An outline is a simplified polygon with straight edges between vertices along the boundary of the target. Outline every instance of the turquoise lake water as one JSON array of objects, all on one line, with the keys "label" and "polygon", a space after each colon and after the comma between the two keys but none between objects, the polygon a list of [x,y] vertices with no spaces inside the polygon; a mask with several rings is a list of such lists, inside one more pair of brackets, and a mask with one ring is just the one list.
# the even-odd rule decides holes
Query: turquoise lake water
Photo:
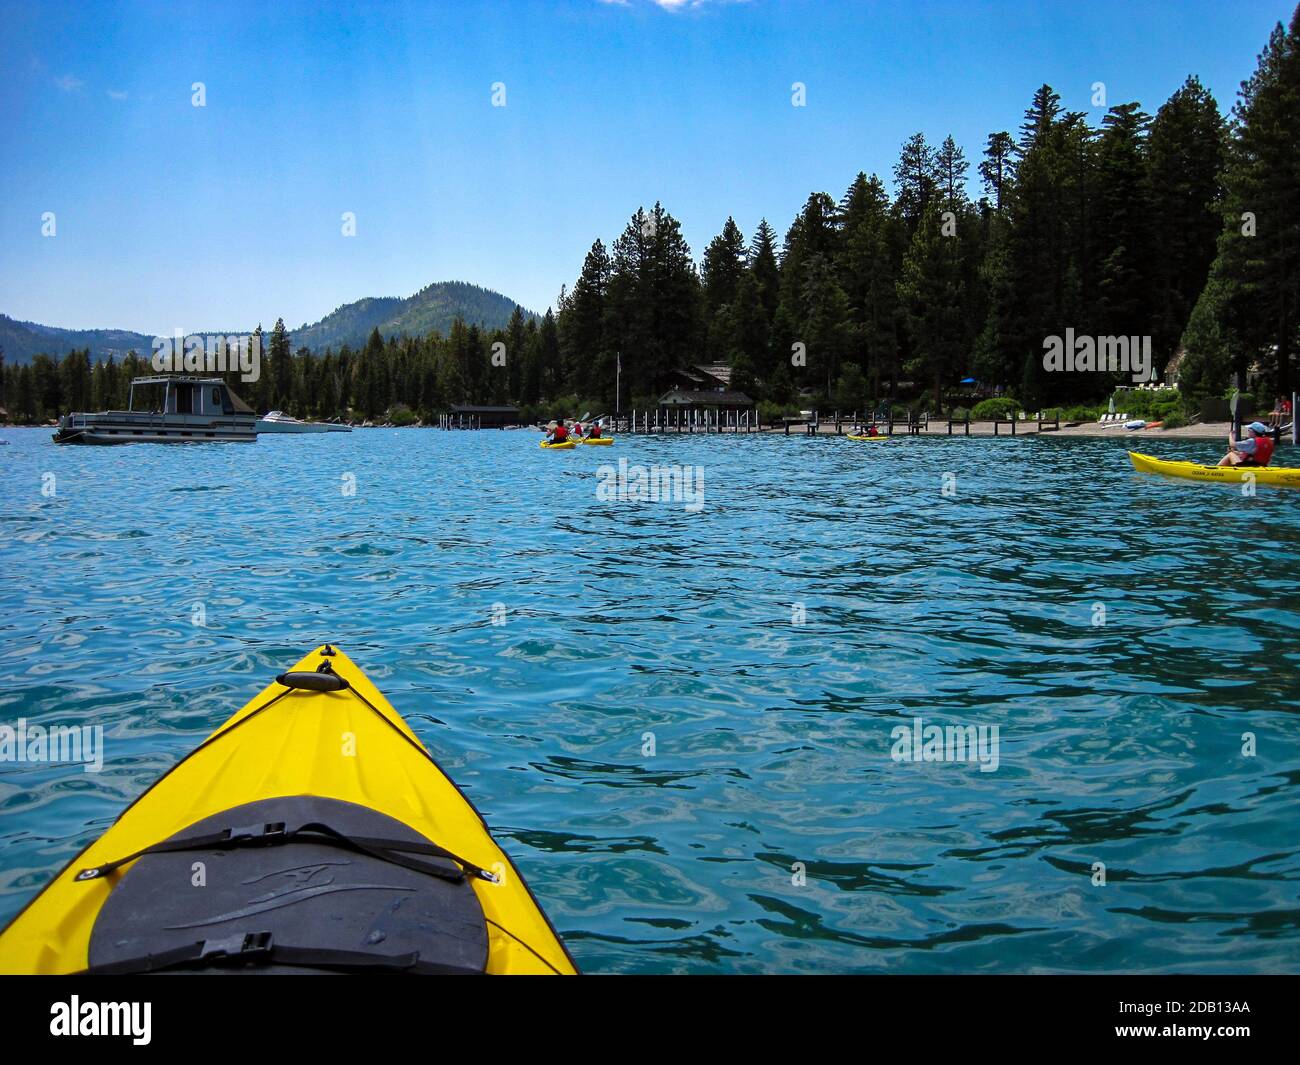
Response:
[{"label": "turquoise lake water", "polygon": [[[598,972],[1296,971],[1300,963],[1300,492],[1177,482],[1134,474],[1118,441],[931,439],[860,445],[832,438],[621,438],[613,448],[544,453],[532,433],[369,430],[348,435],[263,437],[256,444],[55,448],[45,430],[9,430],[0,451],[0,720],[104,725],[105,770],[0,763],[0,919],[7,919],[142,790],[279,672],[323,640],[338,642],[375,681],[487,818],[585,971]],[[892,728],[923,724],[998,726],[998,766],[894,760]],[[703,470],[703,506],[598,499],[598,466],[616,461]],[[1162,457],[1214,460],[1216,444],[1157,439],[1147,446]]]}]

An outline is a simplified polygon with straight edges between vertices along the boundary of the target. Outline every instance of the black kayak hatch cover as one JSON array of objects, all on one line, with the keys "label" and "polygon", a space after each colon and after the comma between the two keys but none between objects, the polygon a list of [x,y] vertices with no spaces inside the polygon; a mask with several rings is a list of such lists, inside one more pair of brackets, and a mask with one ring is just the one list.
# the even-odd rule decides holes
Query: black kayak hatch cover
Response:
[{"label": "black kayak hatch cover", "polygon": [[[458,866],[444,858],[412,854],[406,856],[445,874],[439,877],[385,859],[374,845],[359,851],[305,833],[285,844],[252,846],[213,846],[143,854],[116,884],[98,914],[89,943],[90,969],[167,955],[204,942],[217,944],[254,936],[273,942],[283,955],[310,963],[285,964],[272,954],[255,968],[241,967],[233,971],[273,973],[331,971],[330,964],[310,964],[311,954],[340,952],[359,963],[345,968],[364,972],[371,957],[379,971],[395,957],[418,955],[420,968],[447,967],[453,971],[484,972],[487,966],[488,940],[485,918],[469,878],[456,876]],[[293,796],[255,801],[198,821],[170,839],[190,839],[250,825],[283,825],[290,836],[302,826],[323,825],[348,840],[381,841],[393,852],[397,843],[437,844],[395,819],[354,803],[312,796]],[[232,971],[198,963],[168,967],[169,971]]]}]

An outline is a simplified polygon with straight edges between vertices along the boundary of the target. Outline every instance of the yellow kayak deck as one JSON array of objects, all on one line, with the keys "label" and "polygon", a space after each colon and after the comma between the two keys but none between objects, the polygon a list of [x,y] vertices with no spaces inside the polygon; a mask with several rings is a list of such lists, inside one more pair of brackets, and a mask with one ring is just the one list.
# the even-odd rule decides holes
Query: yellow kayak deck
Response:
[{"label": "yellow kayak deck", "polygon": [[1254,483],[1288,487],[1300,487],[1300,468],[1243,466],[1209,466],[1183,461],[1164,460],[1145,454],[1131,451],[1127,453],[1136,471],[1183,479],[1240,485],[1253,479]]},{"label": "yellow kayak deck", "polygon": [[314,691],[272,683],[133,802],[108,830],[64,868],[0,934],[0,973],[60,974],[86,968],[91,930],[112,889],[134,866],[130,862],[99,880],[76,881],[78,870],[104,865],[161,842],[202,820],[249,802],[277,797],[312,796],[358,804],[399,821],[446,850],[496,875],[498,881],[470,878],[487,926],[487,973],[572,974],[578,970],[511,860],[494,841],[483,819],[365,674],[343,653],[325,644],[294,665],[293,671],[317,672],[324,661],[350,684],[350,690]]}]

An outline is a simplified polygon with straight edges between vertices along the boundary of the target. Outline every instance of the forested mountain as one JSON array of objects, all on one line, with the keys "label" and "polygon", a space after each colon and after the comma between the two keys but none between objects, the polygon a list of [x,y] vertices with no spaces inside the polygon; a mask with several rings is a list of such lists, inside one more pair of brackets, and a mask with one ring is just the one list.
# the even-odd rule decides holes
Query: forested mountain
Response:
[{"label": "forested mountain", "polygon": [[[369,297],[342,306],[313,325],[305,324],[292,332],[293,345],[317,351],[349,345],[360,348],[376,327],[385,336],[396,334],[421,336],[433,331],[448,333],[456,318],[490,329],[506,325],[516,303],[494,291],[463,282],[432,283],[409,298]],[[92,362],[114,357],[119,363],[129,351],[151,352],[154,336],[123,330],[71,330],[15,320],[0,314],[0,348],[11,365],[30,363],[36,354],[58,355],[74,349],[88,349]],[[247,333],[249,325],[227,330],[204,330],[212,334]]]},{"label": "forested mountain", "polygon": [[389,297],[367,298],[342,306],[313,325],[304,325],[290,333],[294,347],[306,347],[316,352],[348,345],[355,347],[363,346],[371,332],[377,328],[383,336],[398,334],[422,336],[434,331],[447,334],[456,319],[488,329],[505,327],[516,305],[512,300],[493,291],[462,282],[439,282],[428,286],[406,299]]},{"label": "forested mountain", "polygon": [[131,350],[147,351],[151,349],[152,337],[126,330],[99,329],[91,330],[72,330],[18,321],[0,313],[0,348],[10,364],[30,363],[33,356],[39,353],[57,355],[74,349],[87,348],[95,359],[107,359],[111,355],[119,360]]},{"label": "forested mountain", "polygon": [[[1251,371],[1264,404],[1295,386],[1300,332],[1300,7],[1288,27],[1277,25],[1227,120],[1211,93],[1192,75],[1152,114],[1136,101],[1117,102],[1102,114],[1067,111],[1049,84],[1034,90],[1019,128],[990,131],[977,163],[949,136],[936,144],[919,132],[908,138],[891,170],[893,194],[877,174],[858,173],[840,197],[814,191],[781,237],[764,219],[748,238],[730,217],[696,261],[676,219],[660,204],[636,210],[610,245],[595,239],[574,284],[541,319],[473,286],[433,286],[407,301],[362,300],[295,334],[278,323],[267,339],[262,380],[245,390],[260,409],[279,407],[300,415],[379,417],[399,405],[429,419],[451,403],[519,403],[530,415],[613,409],[617,365],[621,365],[623,407],[653,405],[667,369],[711,360],[730,364],[733,386],[776,408],[794,403],[851,410],[884,401],[945,409],[964,377],[1003,390],[1029,408],[1099,402],[1129,374],[1047,371],[1044,341],[1062,335],[1149,337],[1157,372],[1182,348],[1181,387],[1189,408]],[[135,364],[98,368],[82,353],[4,370],[0,403],[19,419],[51,416],[80,398],[98,407],[118,395]],[[967,190],[978,175],[979,199]]]}]

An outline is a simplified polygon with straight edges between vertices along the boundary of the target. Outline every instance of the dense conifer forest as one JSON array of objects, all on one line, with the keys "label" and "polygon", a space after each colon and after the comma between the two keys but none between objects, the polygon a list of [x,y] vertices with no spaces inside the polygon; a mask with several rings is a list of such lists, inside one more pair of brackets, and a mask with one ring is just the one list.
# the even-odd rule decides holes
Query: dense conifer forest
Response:
[{"label": "dense conifer forest", "polygon": [[[1013,397],[1027,409],[1100,403],[1125,377],[1114,373],[1048,373],[1043,366],[1044,339],[1067,329],[1094,336],[1149,336],[1157,372],[1180,353],[1179,386],[1188,409],[1253,374],[1264,402],[1295,387],[1300,298],[1300,8],[1288,27],[1277,25],[1229,115],[1193,75],[1152,114],[1135,101],[1089,112],[1068,111],[1048,84],[1035,90],[1018,130],[993,130],[976,152],[917,133],[907,140],[891,170],[892,195],[879,174],[858,173],[839,196],[814,191],[781,237],[766,219],[747,235],[728,217],[697,259],[664,204],[638,209],[610,245],[595,240],[575,281],[539,319],[517,308],[506,327],[488,331],[457,320],[446,332],[384,335],[376,328],[363,346],[294,350],[282,320],[262,338],[262,377],[237,389],[258,410],[283,409],[299,416],[427,421],[454,403],[516,404],[530,417],[614,409],[615,363],[620,359],[623,407],[652,405],[668,369],[699,363],[729,364],[732,384],[772,412],[798,405],[855,409],[886,402],[938,411],[951,407],[965,378]],[[123,407],[130,377],[151,371],[148,352],[94,365],[86,349],[2,367],[0,404],[15,422],[46,420],[66,411]]]}]

